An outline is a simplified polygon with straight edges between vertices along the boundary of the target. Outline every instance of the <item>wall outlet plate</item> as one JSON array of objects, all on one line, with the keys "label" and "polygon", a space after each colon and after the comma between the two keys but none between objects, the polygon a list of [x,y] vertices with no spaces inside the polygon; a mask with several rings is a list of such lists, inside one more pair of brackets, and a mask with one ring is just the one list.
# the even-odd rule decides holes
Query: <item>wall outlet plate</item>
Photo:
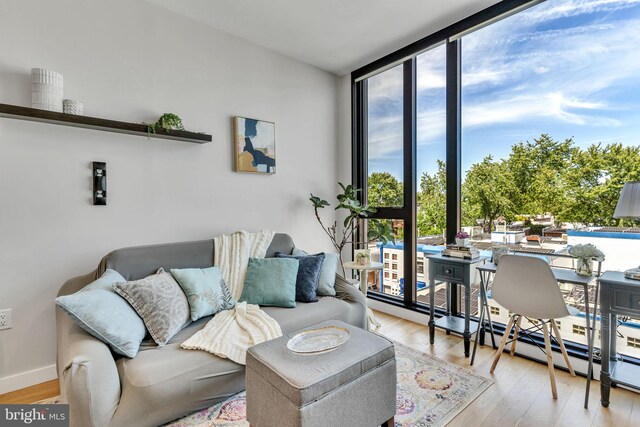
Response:
[{"label": "wall outlet plate", "polygon": [[2,309],[4,310],[0,310],[0,330],[9,329],[12,327],[12,310],[10,309]]}]

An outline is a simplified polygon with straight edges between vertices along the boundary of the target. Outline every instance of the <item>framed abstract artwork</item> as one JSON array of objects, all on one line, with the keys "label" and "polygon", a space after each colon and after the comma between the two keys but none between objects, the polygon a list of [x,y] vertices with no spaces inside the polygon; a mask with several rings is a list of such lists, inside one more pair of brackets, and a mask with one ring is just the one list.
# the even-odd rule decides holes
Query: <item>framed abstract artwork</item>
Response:
[{"label": "framed abstract artwork", "polygon": [[235,171],[242,172],[274,174],[276,170],[275,137],[275,124],[271,122],[235,116],[234,121]]}]

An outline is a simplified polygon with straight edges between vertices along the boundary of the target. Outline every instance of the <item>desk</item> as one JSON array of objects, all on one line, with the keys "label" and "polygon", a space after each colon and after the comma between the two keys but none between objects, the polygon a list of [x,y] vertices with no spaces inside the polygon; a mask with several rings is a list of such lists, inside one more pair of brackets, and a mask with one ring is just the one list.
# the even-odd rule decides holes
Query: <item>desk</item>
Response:
[{"label": "desk", "polygon": [[[464,349],[465,357],[469,357],[470,349],[470,335],[478,331],[478,322],[470,321],[470,311],[472,276],[475,267],[489,258],[482,257],[472,260],[444,256],[438,254],[427,256],[429,263],[430,301],[429,333],[430,345],[434,343],[435,330],[436,326],[450,332],[462,333],[464,341]],[[452,284],[463,286],[465,293],[465,299],[464,319],[451,315],[454,302],[449,297],[449,287]],[[434,321],[435,304],[436,280],[447,282],[447,300],[446,315]]]},{"label": "desk", "polygon": [[[588,287],[597,280],[595,276],[582,276],[577,274],[574,270],[552,267],[551,269],[557,281],[561,283],[565,283],[578,286],[582,286],[584,291],[585,311],[585,319],[587,335],[588,349],[588,367],[586,391],[584,407],[587,408],[590,385],[593,371],[593,349],[596,315],[590,321],[590,314],[588,292]],[[483,288],[488,285],[491,274],[495,273],[497,266],[491,262],[478,267]],[[598,294],[599,282],[596,282],[596,295],[594,303],[594,315],[596,311],[598,304]]]},{"label": "desk", "polygon": [[[366,300],[368,288],[367,275],[367,271],[380,270],[383,268],[383,264],[379,262],[370,262],[363,265],[356,262],[345,262],[343,267],[359,271],[360,279],[360,290],[364,295]],[[381,325],[375,317],[371,309],[368,307],[366,308],[367,314],[367,330],[374,330],[380,327]],[[370,326],[373,325],[373,328]]]},{"label": "desk", "polygon": [[599,279],[601,298],[600,312],[601,316],[601,372],[600,376],[601,386],[601,404],[605,407],[609,406],[610,387],[612,383],[618,383],[636,389],[640,389],[640,367],[616,359],[617,315],[624,315],[639,318],[640,314],[640,281],[625,278],[623,272],[606,271]]}]

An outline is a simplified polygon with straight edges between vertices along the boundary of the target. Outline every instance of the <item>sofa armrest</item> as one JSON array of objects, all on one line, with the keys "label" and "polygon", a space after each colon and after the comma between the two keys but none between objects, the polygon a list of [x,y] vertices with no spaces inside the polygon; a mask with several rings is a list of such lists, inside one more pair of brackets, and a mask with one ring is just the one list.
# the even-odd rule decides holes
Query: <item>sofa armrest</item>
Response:
[{"label": "sofa armrest", "polygon": [[345,278],[337,274],[336,273],[335,287],[336,293],[336,297],[340,299],[358,303],[366,307],[366,298],[359,289],[359,287],[357,287],[348,282]]},{"label": "sofa armrest", "polygon": [[[108,346],[79,327],[60,308],[56,307],[57,347],[57,370],[61,393],[64,401],[69,404],[71,426],[107,426],[114,414],[119,402],[121,391],[119,375],[114,358]],[[64,285],[60,292],[69,288],[68,283],[74,281],[70,286],[75,288],[81,284],[82,279],[91,281],[93,276],[88,275],[81,278],[72,279]]]}]

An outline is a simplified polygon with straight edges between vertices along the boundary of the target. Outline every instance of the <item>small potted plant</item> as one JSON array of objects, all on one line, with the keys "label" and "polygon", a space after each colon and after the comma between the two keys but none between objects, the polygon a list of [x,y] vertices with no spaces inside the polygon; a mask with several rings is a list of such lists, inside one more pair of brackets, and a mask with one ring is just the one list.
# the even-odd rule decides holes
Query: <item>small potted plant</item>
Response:
[{"label": "small potted plant", "polygon": [[470,237],[468,233],[464,231],[460,231],[455,235],[456,245],[459,246],[467,246],[469,241],[469,237]]},{"label": "small potted plant", "polygon": [[568,249],[569,254],[577,259],[576,270],[576,274],[583,276],[591,276],[593,273],[592,261],[604,261],[605,255],[597,247],[592,244],[577,244]]},{"label": "small potted plant", "polygon": [[369,250],[367,249],[363,249],[365,250],[356,250],[355,253],[355,261],[360,265],[364,265],[362,266],[369,264],[371,261],[371,255]]}]

